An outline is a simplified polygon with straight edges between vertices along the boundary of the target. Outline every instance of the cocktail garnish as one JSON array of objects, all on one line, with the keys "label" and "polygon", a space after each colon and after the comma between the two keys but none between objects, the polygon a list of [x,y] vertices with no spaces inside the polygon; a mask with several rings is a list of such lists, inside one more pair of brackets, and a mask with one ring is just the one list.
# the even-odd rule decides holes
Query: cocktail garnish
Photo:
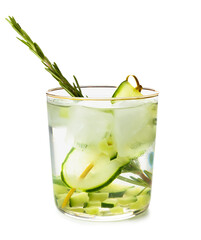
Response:
[{"label": "cocktail garnish", "polygon": [[27,46],[28,46],[31,51],[40,59],[45,66],[45,70],[49,72],[59,83],[61,87],[67,91],[71,96],[76,97],[83,97],[82,92],[76,77],[73,75],[74,80],[73,85],[70,84],[68,80],[64,77],[60,70],[58,66],[54,61],[53,65],[49,60],[44,54],[40,47],[39,47],[37,43],[33,42],[31,38],[29,36],[21,27],[16,21],[14,17],[9,17],[9,19],[6,18],[6,19],[14,29],[23,39],[17,38],[19,40]]}]

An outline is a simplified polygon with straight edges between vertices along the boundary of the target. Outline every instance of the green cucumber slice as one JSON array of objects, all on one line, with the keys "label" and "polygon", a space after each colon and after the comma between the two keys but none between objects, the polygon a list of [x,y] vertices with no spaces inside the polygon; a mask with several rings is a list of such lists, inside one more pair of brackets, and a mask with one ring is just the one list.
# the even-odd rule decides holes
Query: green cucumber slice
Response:
[{"label": "green cucumber slice", "polygon": [[55,197],[58,199],[63,199],[64,200],[67,194],[68,193],[64,193],[60,194],[55,194]]},{"label": "green cucumber slice", "polygon": [[89,201],[88,193],[84,192],[81,193],[73,194],[69,201],[70,208],[71,207],[83,207],[85,203]]},{"label": "green cucumber slice", "polygon": [[85,213],[93,215],[98,215],[99,213],[99,207],[88,207],[84,209],[85,211]]},{"label": "green cucumber slice", "polygon": [[101,207],[101,202],[99,201],[90,201],[88,202],[86,207]]},{"label": "green cucumber slice", "polygon": [[55,195],[60,194],[66,193],[66,195],[69,189],[65,186],[56,184],[53,184],[53,188],[54,192]]},{"label": "green cucumber slice", "polygon": [[[139,90],[135,88],[126,80],[122,82],[119,86],[114,93],[112,97],[116,98],[117,97],[135,97],[142,96],[142,94]],[[111,102],[115,102],[115,100],[114,100]]]},{"label": "green cucumber slice", "polygon": [[[63,204],[64,198],[59,198],[61,199],[57,199],[56,201],[58,208],[61,208],[62,204]],[[68,204],[67,205],[68,207]]]},{"label": "green cucumber slice", "polygon": [[123,192],[113,192],[109,193],[109,198],[118,198],[123,196],[125,192],[126,191],[121,191]]},{"label": "green cucumber slice", "polygon": [[107,199],[109,194],[107,193],[103,193],[105,192],[101,193],[91,193],[87,194],[89,195],[89,200],[92,201],[101,201],[101,202]]},{"label": "green cucumber slice", "polygon": [[124,195],[124,196],[128,197],[132,196],[136,196],[141,192],[143,192],[141,191],[145,188],[141,187],[134,187],[127,189]]},{"label": "green cucumber slice", "polygon": [[53,176],[53,184],[62,185],[60,186],[65,186],[66,188],[66,184],[62,181],[60,176]]},{"label": "green cucumber slice", "polygon": [[[89,192],[98,190],[110,184],[121,172],[122,167],[129,163],[129,158],[119,157],[111,161],[109,156],[107,155],[92,149],[88,149],[84,151],[79,149],[72,148],[66,157],[62,165],[61,177],[64,182],[71,188],[75,188],[80,190]],[[85,177],[81,179],[80,176],[84,171],[90,163],[93,163],[93,167]]]},{"label": "green cucumber slice", "polygon": [[128,203],[133,203],[137,201],[137,198],[135,197],[122,197],[124,198],[119,198],[118,201],[119,204],[124,206],[130,204]]},{"label": "green cucumber slice", "polygon": [[148,194],[142,194],[143,195],[140,195],[137,197],[137,201],[129,204],[129,208],[131,209],[135,209],[139,210],[137,209],[142,209],[148,206],[150,201],[150,195]]},{"label": "green cucumber slice", "polygon": [[116,206],[118,202],[119,201],[115,198],[110,198],[106,200],[101,203],[101,207],[104,208],[112,208]]},{"label": "green cucumber slice", "polygon": [[123,192],[132,187],[124,184],[114,183],[112,183],[107,186],[101,189],[100,192],[114,193],[119,192]]},{"label": "green cucumber slice", "polygon": [[118,206],[116,207],[114,207],[110,209],[110,212],[113,214],[123,214],[124,212],[123,208]]},{"label": "green cucumber slice", "polygon": [[101,207],[104,208],[113,208],[114,206],[114,204],[112,203],[103,203],[105,202],[101,203]]}]

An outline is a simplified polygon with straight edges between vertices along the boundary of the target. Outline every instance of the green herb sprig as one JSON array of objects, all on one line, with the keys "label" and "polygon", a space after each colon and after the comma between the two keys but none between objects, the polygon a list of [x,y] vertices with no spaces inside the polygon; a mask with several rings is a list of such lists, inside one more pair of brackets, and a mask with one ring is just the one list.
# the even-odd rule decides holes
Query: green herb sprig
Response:
[{"label": "green herb sprig", "polygon": [[121,176],[116,177],[120,180],[121,180],[125,182],[126,182],[139,186],[146,187],[150,187],[150,184],[149,184],[145,181],[140,178],[136,178],[132,176],[129,177],[129,178]]},{"label": "green herb sprig", "polygon": [[37,43],[33,42],[29,35],[26,33],[16,21],[14,17],[9,17],[9,19],[6,18],[6,19],[14,29],[23,39],[17,38],[19,40],[24,44],[29,47],[29,48],[42,62],[45,66],[45,70],[49,72],[59,83],[61,87],[67,91],[71,96],[76,97],[83,97],[82,92],[76,77],[73,74],[74,80],[73,85],[70,84],[68,80],[64,77],[60,70],[58,66],[55,62],[52,64],[47,57],[46,57],[41,49]]},{"label": "green herb sprig", "polygon": [[152,173],[146,170],[143,171],[140,166],[140,164],[138,160],[137,159],[133,159],[122,169],[122,173],[133,173],[133,174],[138,176],[137,178],[133,176],[129,176],[129,178],[121,176],[118,176],[118,180],[119,179],[126,182],[137,185],[146,187],[150,187],[152,183]]}]

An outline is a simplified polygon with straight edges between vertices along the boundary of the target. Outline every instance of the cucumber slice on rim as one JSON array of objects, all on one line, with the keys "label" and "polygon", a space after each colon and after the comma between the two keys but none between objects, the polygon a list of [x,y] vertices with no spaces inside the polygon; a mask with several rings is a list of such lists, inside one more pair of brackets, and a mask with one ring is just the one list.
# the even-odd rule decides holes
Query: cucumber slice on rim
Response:
[{"label": "cucumber slice on rim", "polygon": [[[114,93],[112,97],[114,98],[119,97],[137,97],[142,96],[142,95],[141,91],[142,87],[139,83],[139,82],[136,76],[133,75],[128,75],[125,81],[122,82],[119,86]],[[128,81],[128,80],[130,76],[132,76],[135,80],[137,85],[138,86],[134,88]],[[113,103],[116,101],[114,100],[111,102]]]},{"label": "cucumber slice on rim", "polygon": [[126,80],[122,82],[119,86],[114,93],[112,97],[116,98],[117,97],[135,97],[142,96],[142,94],[139,90],[135,88]]},{"label": "cucumber slice on rim", "polygon": [[[118,157],[111,161],[109,156],[107,155],[92,149],[89,149],[85,151],[78,149],[72,148],[66,157],[62,165],[61,178],[70,188],[75,188],[80,190],[89,192],[98,190],[110,184],[121,172],[122,167],[129,163],[129,158]],[[80,178],[80,176],[87,167],[91,162],[94,166],[84,178]]]}]

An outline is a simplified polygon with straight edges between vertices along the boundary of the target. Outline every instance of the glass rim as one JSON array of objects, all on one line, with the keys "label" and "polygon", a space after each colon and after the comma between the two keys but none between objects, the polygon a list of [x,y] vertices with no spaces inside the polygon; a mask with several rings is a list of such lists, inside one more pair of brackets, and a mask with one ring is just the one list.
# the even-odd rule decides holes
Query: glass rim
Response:
[{"label": "glass rim", "polygon": [[[116,98],[110,97],[102,97],[98,98],[90,97],[77,97],[67,96],[57,95],[53,93],[55,91],[64,89],[62,87],[58,87],[56,88],[52,88],[47,90],[46,95],[49,97],[59,99],[75,100],[84,101],[112,101],[133,100],[137,100],[150,98],[157,97],[159,94],[159,92],[153,89],[149,88],[144,88],[143,86],[142,90],[154,92],[151,94],[134,97],[114,97]],[[91,86],[80,86],[81,89],[92,88],[118,88],[115,86],[99,86],[93,85]]]}]

